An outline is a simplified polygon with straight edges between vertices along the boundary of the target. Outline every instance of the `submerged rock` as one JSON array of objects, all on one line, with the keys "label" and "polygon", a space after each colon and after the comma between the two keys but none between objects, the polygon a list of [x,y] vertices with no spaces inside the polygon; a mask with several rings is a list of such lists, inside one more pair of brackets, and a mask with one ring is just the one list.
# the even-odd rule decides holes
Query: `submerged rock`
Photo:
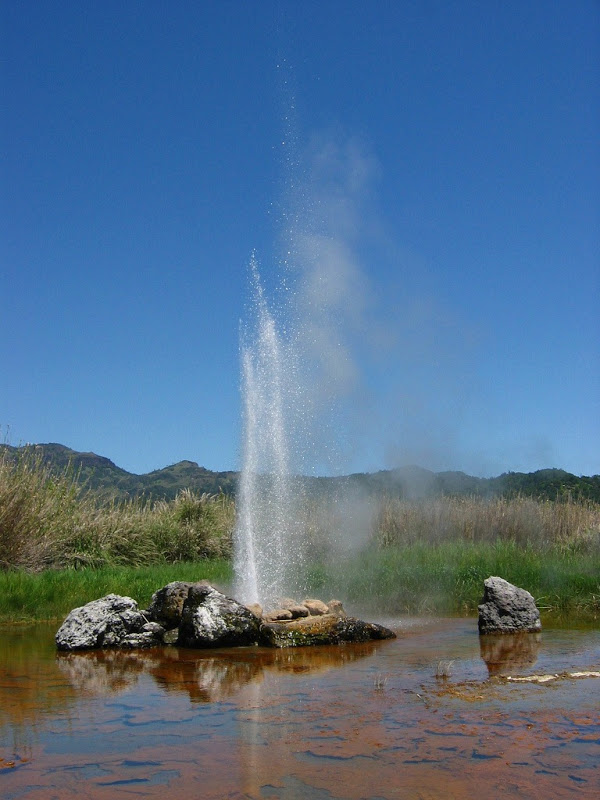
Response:
[{"label": "submerged rock", "polygon": [[150,622],[138,609],[136,601],[131,598],[112,594],[106,596],[71,611],[57,632],[55,638],[56,645],[59,650],[78,650],[115,647],[126,648],[150,647],[162,643],[163,627],[157,623]]},{"label": "submerged rock", "polygon": [[182,646],[203,648],[218,647],[226,647],[256,644],[259,638],[260,621],[256,615],[245,606],[224,595],[207,583],[198,583],[190,587],[187,598],[184,603],[177,644]]},{"label": "submerged rock", "polygon": [[541,630],[541,623],[539,611],[536,606],[533,596],[527,591],[514,585],[499,577],[489,577],[484,582],[484,596],[478,608],[479,612],[478,626],[480,634],[497,633],[513,633],[521,631],[536,632]]},{"label": "submerged rock", "polygon": [[261,628],[261,644],[274,647],[293,647],[317,645],[338,644],[345,642],[366,642],[372,640],[378,640],[396,638],[396,634],[381,625],[370,623],[351,617],[342,617],[330,613],[295,619],[288,622],[264,622]]}]

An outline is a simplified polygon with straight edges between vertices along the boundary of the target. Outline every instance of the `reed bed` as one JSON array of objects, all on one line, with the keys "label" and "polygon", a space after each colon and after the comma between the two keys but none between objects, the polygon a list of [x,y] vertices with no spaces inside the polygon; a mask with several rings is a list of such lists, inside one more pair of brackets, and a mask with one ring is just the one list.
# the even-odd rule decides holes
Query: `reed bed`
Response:
[{"label": "reed bed", "polygon": [[196,494],[189,490],[182,490],[172,502],[151,502],[138,499],[99,505],[96,498],[80,486],[69,471],[56,477],[38,458],[22,457],[15,461],[5,457],[0,460],[0,569],[33,572],[54,569],[115,566],[133,566],[230,557],[235,513],[233,500],[224,495]]},{"label": "reed bed", "polygon": [[558,501],[540,500],[529,497],[518,496],[513,498],[442,497],[419,502],[392,498],[383,500],[374,516],[373,534],[378,547],[405,547],[420,543],[435,546],[444,542],[465,542],[482,545],[499,541],[511,542],[522,548],[531,548],[539,552],[560,551],[567,553],[600,553],[600,505],[591,501],[566,499]]}]

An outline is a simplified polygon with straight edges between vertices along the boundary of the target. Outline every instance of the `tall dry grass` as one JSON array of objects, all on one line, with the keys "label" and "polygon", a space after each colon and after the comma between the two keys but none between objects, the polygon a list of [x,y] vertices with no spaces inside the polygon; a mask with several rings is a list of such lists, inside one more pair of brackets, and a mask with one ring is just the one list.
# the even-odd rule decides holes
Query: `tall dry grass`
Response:
[{"label": "tall dry grass", "polygon": [[374,517],[373,535],[378,547],[405,547],[420,543],[435,546],[449,541],[479,544],[490,544],[500,541],[541,552],[550,550],[568,553],[600,553],[600,505],[589,501],[575,501],[571,499],[555,502],[525,497],[487,499],[472,497],[443,497],[419,502],[387,498],[380,505]]},{"label": "tall dry grass", "polygon": [[13,459],[4,455],[0,460],[0,569],[18,569],[36,573],[47,568],[96,567],[111,565],[135,565],[195,561],[208,558],[227,558],[231,555],[234,508],[233,500],[223,495],[197,495],[188,489],[180,492],[174,501],[152,503],[137,499],[100,506],[92,494],[82,489],[69,471],[57,476],[39,459],[28,455]]}]

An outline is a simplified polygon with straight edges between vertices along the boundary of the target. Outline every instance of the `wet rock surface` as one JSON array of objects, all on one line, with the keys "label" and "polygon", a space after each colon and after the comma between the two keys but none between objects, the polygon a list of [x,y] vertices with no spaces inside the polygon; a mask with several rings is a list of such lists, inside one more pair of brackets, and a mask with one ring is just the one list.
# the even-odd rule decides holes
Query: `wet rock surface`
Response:
[{"label": "wet rock surface", "polygon": [[57,632],[55,638],[56,645],[59,650],[76,650],[115,647],[124,648],[133,648],[150,647],[162,643],[163,627],[158,623],[149,621],[145,615],[139,611],[136,601],[128,597],[111,594],[71,611]]},{"label": "wet rock surface", "polygon": [[135,599],[115,595],[109,595],[70,612],[55,637],[57,649],[65,651],[112,648],[143,648],[161,645],[174,645],[190,648],[208,648],[259,645],[279,648],[367,641],[395,638],[395,634],[384,627],[347,616],[340,601],[333,600],[326,604],[316,599],[307,599],[302,602],[287,598],[279,601],[278,607],[266,612],[256,605],[249,608],[226,596],[205,581],[195,583],[173,582],[155,592],[147,610],[139,611]]},{"label": "wet rock surface", "polygon": [[342,617],[328,613],[281,622],[264,622],[261,627],[261,644],[276,647],[296,647],[316,645],[338,644],[346,642],[365,642],[369,641],[396,638],[396,634],[383,626],[350,617]]},{"label": "wet rock surface", "polygon": [[183,608],[177,644],[186,647],[226,647],[256,644],[259,640],[260,620],[251,610],[225,595],[206,583],[199,583],[190,587]]},{"label": "wet rock surface", "polygon": [[494,576],[487,578],[484,582],[484,596],[478,608],[479,613],[478,626],[480,634],[501,633],[536,632],[541,630],[541,623],[539,611],[536,606],[533,596],[526,590],[515,586],[502,578]]}]

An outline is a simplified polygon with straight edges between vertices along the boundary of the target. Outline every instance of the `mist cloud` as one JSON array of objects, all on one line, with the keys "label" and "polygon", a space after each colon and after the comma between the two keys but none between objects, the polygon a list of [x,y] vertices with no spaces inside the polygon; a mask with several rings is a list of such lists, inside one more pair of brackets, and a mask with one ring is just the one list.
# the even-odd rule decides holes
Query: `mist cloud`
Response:
[{"label": "mist cloud", "polygon": [[[292,291],[287,299],[287,327],[296,361],[295,374],[298,383],[296,439],[300,444],[302,469],[314,473],[351,471],[356,463],[366,464],[368,470],[414,463],[434,469],[452,468],[460,448],[460,434],[473,377],[470,359],[478,335],[439,298],[423,264],[400,249],[386,229],[385,216],[379,207],[376,189],[382,170],[371,150],[358,140],[321,135],[313,138],[296,162],[303,165],[303,175],[295,175],[285,216],[281,259]],[[378,274],[390,276],[384,285],[376,285],[371,278],[374,263]]]}]

